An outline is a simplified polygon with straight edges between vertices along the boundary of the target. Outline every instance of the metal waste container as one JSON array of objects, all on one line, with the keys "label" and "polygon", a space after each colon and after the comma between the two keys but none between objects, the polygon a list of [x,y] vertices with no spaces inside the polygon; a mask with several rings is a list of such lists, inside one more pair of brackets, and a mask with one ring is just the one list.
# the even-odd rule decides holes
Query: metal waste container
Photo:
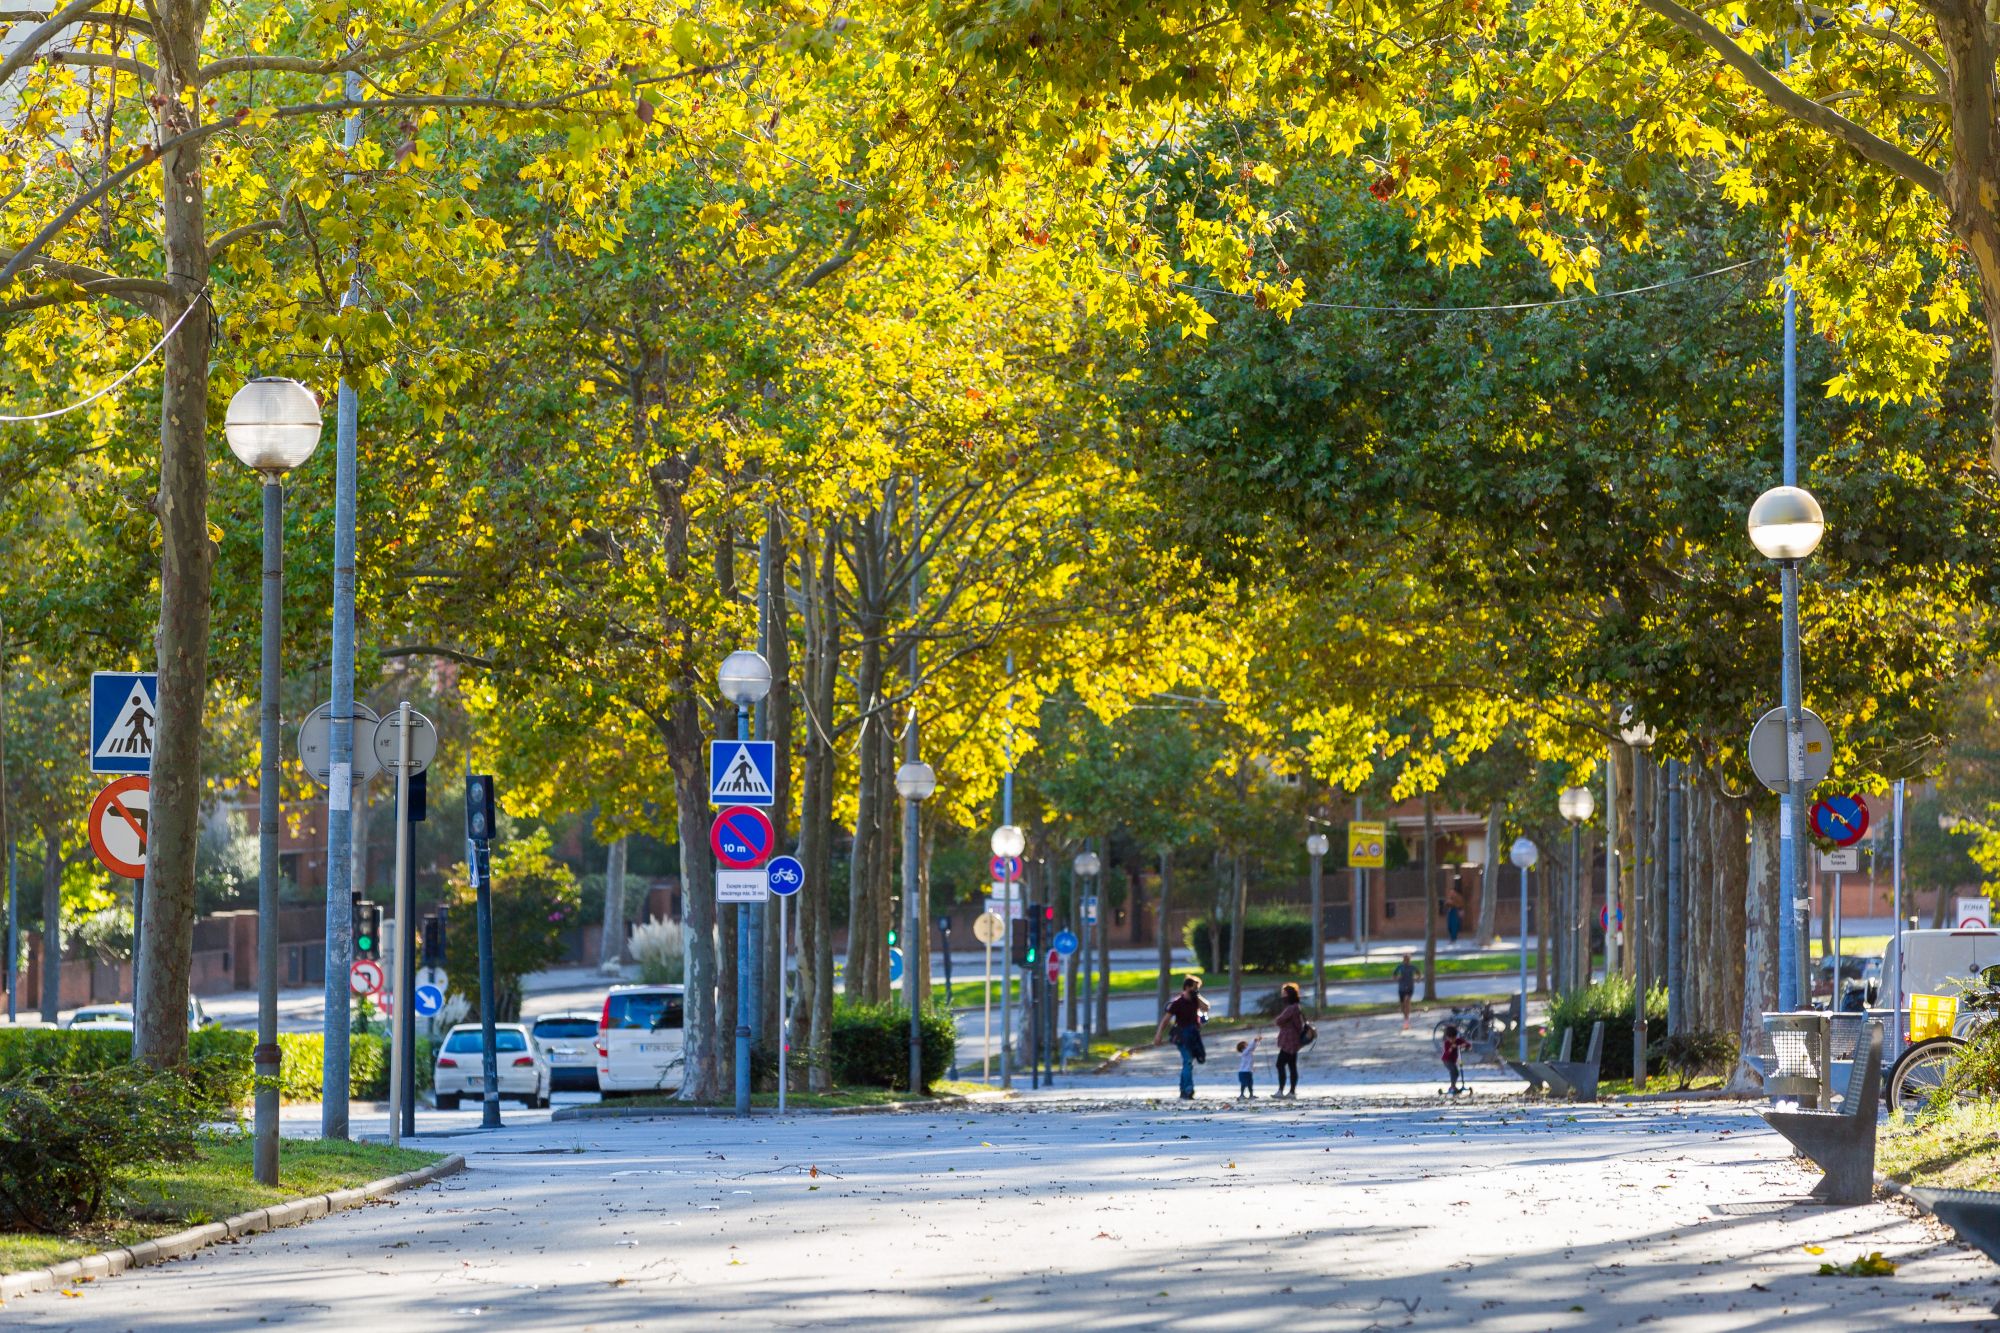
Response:
[{"label": "metal waste container", "polygon": [[1766,1093],[1774,1100],[1796,1100],[1805,1109],[1824,1109],[1830,1093],[1831,1048],[1828,1015],[1820,1010],[1789,1013],[1764,1013],[1763,1026],[1773,1048],[1765,1073]]}]

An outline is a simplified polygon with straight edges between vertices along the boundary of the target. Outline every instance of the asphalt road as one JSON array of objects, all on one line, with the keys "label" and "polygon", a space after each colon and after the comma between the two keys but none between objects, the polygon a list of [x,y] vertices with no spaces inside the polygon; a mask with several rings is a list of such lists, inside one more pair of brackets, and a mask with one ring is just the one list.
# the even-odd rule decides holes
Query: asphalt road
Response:
[{"label": "asphalt road", "polygon": [[[471,1172],[403,1199],[211,1250],[194,1259],[10,1304],[8,1327],[43,1330],[354,1330],[890,1327],[998,1330],[1294,1327],[1341,1331],[1397,1328],[1515,1330],[1989,1327],[1995,1268],[1886,1205],[1834,1210],[1799,1203],[1809,1180],[1746,1112],[1258,1103],[1253,1110],[1211,1100],[898,1115],[537,1124],[438,1145],[472,1152]],[[1899,1264],[1893,1278],[1820,1279],[1811,1244],[1839,1263],[1880,1250]]]},{"label": "asphalt road", "polygon": [[[1826,1208],[1802,1202],[1813,1179],[1745,1104],[1578,1107],[1520,1103],[1518,1082],[1493,1069],[1477,1071],[1470,1099],[1439,1099],[1427,1035],[1380,1018],[1331,1022],[1305,1062],[1305,1095],[1297,1102],[1235,1101],[1233,1060],[1211,1059],[1193,1104],[1168,1097],[1174,1053],[1147,1050],[1110,1073],[1011,1101],[894,1114],[688,1117],[551,1123],[546,1113],[512,1112],[500,1132],[463,1132],[473,1115],[427,1120],[433,1147],[469,1154],[470,1172],[389,1203],[212,1249],[193,1259],[9,1304],[6,1327],[41,1330],[354,1330],[893,1327],[1025,1331],[1067,1326],[1112,1329],[1527,1330],[1990,1328],[2000,1269],[1894,1205]],[[1894,1275],[1854,1280],[1817,1276],[1821,1262],[1847,1263],[1877,1250],[1897,1265]],[[379,1130],[379,1116],[362,1109],[356,1131]]]}]

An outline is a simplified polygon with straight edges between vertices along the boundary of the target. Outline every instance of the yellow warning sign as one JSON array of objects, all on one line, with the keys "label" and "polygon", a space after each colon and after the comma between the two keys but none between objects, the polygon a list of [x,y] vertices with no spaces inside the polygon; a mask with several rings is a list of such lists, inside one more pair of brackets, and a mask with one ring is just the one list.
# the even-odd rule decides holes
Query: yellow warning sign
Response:
[{"label": "yellow warning sign", "polygon": [[1347,863],[1352,868],[1383,868],[1386,862],[1387,827],[1382,821],[1353,821],[1348,826],[1348,848]]}]

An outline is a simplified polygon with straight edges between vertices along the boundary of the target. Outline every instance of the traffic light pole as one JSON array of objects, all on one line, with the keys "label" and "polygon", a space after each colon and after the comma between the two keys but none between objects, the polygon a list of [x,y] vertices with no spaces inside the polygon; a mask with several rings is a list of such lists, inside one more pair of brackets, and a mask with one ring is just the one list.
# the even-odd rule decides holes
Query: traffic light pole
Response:
[{"label": "traffic light pole", "polygon": [[416,1021],[414,997],[417,957],[422,940],[420,926],[415,917],[414,895],[416,823],[421,821],[426,803],[422,788],[427,781],[421,773],[409,779],[409,791],[401,804],[402,828],[405,833],[400,861],[404,886],[398,893],[398,992],[394,1021],[403,1041],[402,1071],[405,1094],[402,1109],[402,1133],[413,1136],[416,1132]]},{"label": "traffic light pole", "polygon": [[495,999],[495,979],[490,890],[491,871],[489,851],[495,813],[492,777],[483,775],[466,776],[466,814],[471,873],[476,893],[476,924],[482,1036],[482,1128],[501,1128],[498,1102]]},{"label": "traffic light pole", "polygon": [[406,1107],[414,1108],[405,1058],[409,1051],[406,1033],[409,1004],[408,966],[414,947],[408,866],[411,835],[410,819],[411,709],[407,699],[398,708],[398,752],[396,772],[395,913],[395,970],[392,988],[389,1140],[392,1146],[401,1146]]}]

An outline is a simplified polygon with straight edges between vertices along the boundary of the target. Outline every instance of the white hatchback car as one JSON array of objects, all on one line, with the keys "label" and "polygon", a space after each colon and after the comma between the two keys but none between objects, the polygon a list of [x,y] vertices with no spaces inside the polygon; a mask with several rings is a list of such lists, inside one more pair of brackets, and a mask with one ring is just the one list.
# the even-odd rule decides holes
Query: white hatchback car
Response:
[{"label": "white hatchback car", "polygon": [[[495,1044],[498,1096],[519,1099],[532,1108],[549,1105],[550,1071],[546,1058],[526,1025],[517,1023],[495,1024]],[[477,1023],[453,1026],[440,1047],[434,1070],[434,1099],[439,1110],[457,1110],[463,1097],[478,1101],[484,1095],[482,1026]]]},{"label": "white hatchback car", "polygon": [[532,1032],[550,1068],[552,1091],[598,1091],[598,1075],[595,1042],[599,1032],[599,1017],[593,1013],[565,1011],[535,1016],[531,1021]]},{"label": "white hatchback car", "polygon": [[[87,1006],[78,1010],[60,1025],[65,1028],[73,1028],[131,1030],[134,1025],[134,1012],[132,1004],[106,1004]],[[209,1017],[196,998],[189,997],[189,1026],[191,1031],[202,1027],[214,1025],[215,1021]]]},{"label": "white hatchback car", "polygon": [[616,987],[608,993],[600,1019],[596,1041],[598,1088],[607,1096],[629,1092],[678,1090],[684,1072],[684,987],[678,984]]}]

